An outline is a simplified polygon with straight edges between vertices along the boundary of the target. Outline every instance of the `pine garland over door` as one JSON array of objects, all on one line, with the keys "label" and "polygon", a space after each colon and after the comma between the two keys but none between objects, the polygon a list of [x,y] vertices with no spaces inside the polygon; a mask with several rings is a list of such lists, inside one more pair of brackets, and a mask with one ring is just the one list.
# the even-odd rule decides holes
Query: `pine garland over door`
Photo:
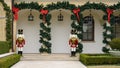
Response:
[{"label": "pine garland over door", "polygon": [[[57,9],[63,9],[70,10],[73,14],[71,16],[71,20],[73,20],[72,24],[71,25],[72,28],[76,30],[77,30],[77,35],[80,41],[79,42],[78,51],[81,52],[82,52],[83,46],[81,42],[83,29],[83,17],[81,12],[85,11],[83,10],[93,9],[100,10],[104,12],[106,14],[103,16],[103,20],[106,20],[104,21],[108,20],[108,17],[107,8],[114,10],[120,9],[120,2],[117,4],[109,6],[103,3],[93,3],[87,2],[86,4],[79,6],[81,5],[76,6],[75,4],[69,4],[69,2],[67,1],[62,1],[64,2],[59,2],[55,3],[47,4],[45,8],[44,5],[40,5],[37,3],[36,2],[26,3],[23,2],[19,4],[15,4],[15,8],[16,7],[20,9],[35,9],[41,12],[41,10],[46,10],[49,12],[46,14],[40,14],[40,17],[38,17],[44,21],[40,23],[40,27],[42,28],[40,31],[40,44],[41,42],[43,46],[41,46],[39,50],[40,52],[44,52],[51,53],[51,45],[52,45],[50,41],[51,41],[51,29],[50,25],[51,25],[50,19],[53,18],[50,16],[52,15],[48,13],[51,11]],[[112,39],[113,37],[112,32],[113,32],[112,24],[113,26],[114,22],[114,16],[112,13],[110,16],[110,24],[111,26],[109,27],[106,26],[106,22],[103,26],[103,28],[106,30],[103,32],[103,36],[104,38],[103,43],[107,44],[111,41],[107,41],[106,38]],[[76,15],[73,10],[75,9],[79,9],[79,11]],[[109,31],[112,33],[110,34],[108,36],[107,31]],[[76,22],[77,20],[77,24]]]}]

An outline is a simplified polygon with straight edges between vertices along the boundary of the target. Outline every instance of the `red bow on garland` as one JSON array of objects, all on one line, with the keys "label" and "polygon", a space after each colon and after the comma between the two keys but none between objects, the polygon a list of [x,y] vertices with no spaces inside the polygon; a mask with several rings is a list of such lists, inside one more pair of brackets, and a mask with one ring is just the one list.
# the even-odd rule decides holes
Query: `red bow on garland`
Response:
[{"label": "red bow on garland", "polygon": [[108,19],[109,24],[110,22],[110,16],[113,12],[113,10],[112,10],[108,8],[107,7]]},{"label": "red bow on garland", "polygon": [[78,21],[80,21],[80,18],[78,14],[80,11],[80,9],[78,8],[76,9],[71,10],[73,11],[73,12],[77,17]]},{"label": "red bow on garland", "polygon": [[19,8],[13,7],[12,6],[12,10],[14,14],[14,19],[17,20],[18,20],[18,14]]},{"label": "red bow on garland", "polygon": [[46,10],[43,9],[39,11],[41,12],[43,16],[43,20],[46,21],[46,18],[45,18],[48,13],[48,10]]}]

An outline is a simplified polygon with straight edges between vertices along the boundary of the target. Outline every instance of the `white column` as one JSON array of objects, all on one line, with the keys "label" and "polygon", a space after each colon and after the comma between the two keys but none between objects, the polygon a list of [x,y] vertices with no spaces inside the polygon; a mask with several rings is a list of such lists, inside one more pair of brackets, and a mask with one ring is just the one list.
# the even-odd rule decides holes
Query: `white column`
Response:
[{"label": "white column", "polygon": [[14,20],[13,25],[13,49],[16,53],[16,24],[17,24],[16,20]]}]

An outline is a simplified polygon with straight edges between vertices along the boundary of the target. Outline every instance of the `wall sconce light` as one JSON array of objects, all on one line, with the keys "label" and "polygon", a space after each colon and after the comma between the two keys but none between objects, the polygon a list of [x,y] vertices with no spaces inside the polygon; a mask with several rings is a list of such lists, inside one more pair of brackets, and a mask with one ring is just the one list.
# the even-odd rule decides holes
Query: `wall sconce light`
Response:
[{"label": "wall sconce light", "polygon": [[63,17],[64,18],[62,14],[61,15],[61,11],[60,9],[60,14],[58,16],[58,21],[63,21]]},{"label": "wall sconce light", "polygon": [[91,22],[93,19],[93,17],[91,13],[91,9],[89,10],[90,14],[89,21]]},{"label": "wall sconce light", "polygon": [[28,17],[28,21],[34,21],[34,16],[32,14],[32,10],[30,8],[30,13]]}]

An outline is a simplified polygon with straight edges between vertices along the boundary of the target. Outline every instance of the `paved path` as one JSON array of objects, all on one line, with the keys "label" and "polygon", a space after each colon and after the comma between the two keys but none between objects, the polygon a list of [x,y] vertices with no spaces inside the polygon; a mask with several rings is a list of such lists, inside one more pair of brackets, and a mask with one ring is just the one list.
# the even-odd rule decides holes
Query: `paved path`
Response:
[{"label": "paved path", "polygon": [[19,62],[12,67],[10,68],[88,68],[84,66],[81,62],[77,61],[21,61]]},{"label": "paved path", "polygon": [[79,60],[79,55],[78,53],[76,57],[70,57],[70,55],[68,54],[41,54],[43,55],[39,54],[24,54],[22,58],[20,59],[22,60],[10,68],[88,68],[86,66],[82,64]]}]

